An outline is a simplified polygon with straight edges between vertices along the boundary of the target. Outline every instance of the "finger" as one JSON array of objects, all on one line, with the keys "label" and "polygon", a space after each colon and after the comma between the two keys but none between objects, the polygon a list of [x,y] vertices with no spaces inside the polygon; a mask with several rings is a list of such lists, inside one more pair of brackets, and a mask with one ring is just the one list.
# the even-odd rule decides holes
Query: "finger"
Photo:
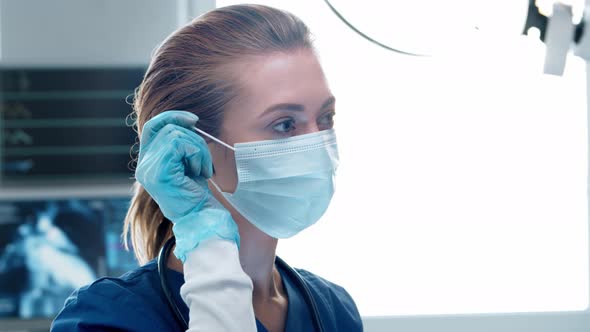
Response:
[{"label": "finger", "polygon": [[192,155],[187,156],[187,159],[190,159],[191,165],[192,168],[201,170],[194,175],[202,176],[208,179],[213,175],[213,161],[209,147],[205,141],[200,135],[193,131],[182,127],[175,126],[174,129],[179,131],[183,133],[182,137],[190,141],[194,146],[198,148],[199,152],[198,154],[197,151]]},{"label": "finger", "polygon": [[197,148],[192,154],[186,156],[187,160],[191,163],[190,167],[195,170],[199,169],[200,171],[194,174],[198,176],[202,176],[208,178],[212,176],[213,172],[212,157],[208,146],[205,140],[198,134],[188,129],[170,124],[170,131],[178,131],[183,134],[178,134],[177,136],[188,140],[191,144]]},{"label": "finger", "polygon": [[[200,206],[194,208],[200,209],[205,202],[209,200],[210,195],[210,191],[208,185],[207,180],[202,177],[195,179],[187,178],[185,184],[187,185],[182,188],[185,192],[183,196],[186,197],[193,197],[197,198],[197,201],[200,202]],[[198,198],[194,197],[198,195]]]},{"label": "finger", "polygon": [[207,145],[203,138],[188,129],[173,125],[169,125],[162,129],[153,141],[158,143],[154,148],[153,153],[165,155],[171,152],[175,153],[174,159],[185,164],[187,168],[185,173],[193,177],[197,177],[202,176],[208,179],[212,174],[212,158]]},{"label": "finger", "polygon": [[202,153],[198,147],[191,144],[187,142],[188,146],[184,147],[185,153],[183,160],[186,166],[186,170],[185,174],[192,179],[203,177],[205,175],[202,175],[204,169],[202,166],[203,162]]},{"label": "finger", "polygon": [[152,139],[156,136],[159,131],[169,124],[173,124],[181,127],[188,128],[194,127],[199,118],[194,114],[186,111],[171,110],[160,113],[145,123],[142,131],[140,143],[145,145],[150,143]]}]

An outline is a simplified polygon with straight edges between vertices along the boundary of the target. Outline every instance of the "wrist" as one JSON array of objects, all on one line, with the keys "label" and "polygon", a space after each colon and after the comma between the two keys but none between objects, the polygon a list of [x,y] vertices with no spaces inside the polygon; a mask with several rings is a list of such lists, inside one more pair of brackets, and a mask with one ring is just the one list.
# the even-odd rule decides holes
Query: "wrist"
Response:
[{"label": "wrist", "polygon": [[174,250],[174,255],[184,263],[188,253],[198,247],[202,241],[213,238],[218,238],[234,242],[239,249],[240,242],[238,229],[228,210],[222,209],[214,209],[208,208],[185,216],[177,219],[174,223],[173,228],[173,232],[176,238],[176,246]]}]

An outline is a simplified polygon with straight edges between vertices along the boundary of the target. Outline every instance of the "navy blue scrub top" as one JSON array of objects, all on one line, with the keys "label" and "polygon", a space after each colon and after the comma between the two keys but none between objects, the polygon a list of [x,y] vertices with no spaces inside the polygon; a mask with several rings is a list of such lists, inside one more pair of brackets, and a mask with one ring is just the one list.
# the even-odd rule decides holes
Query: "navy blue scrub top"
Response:
[{"label": "navy blue scrub top", "polygon": [[[77,290],[66,300],[65,305],[52,324],[51,332],[72,331],[176,331],[180,329],[161,289],[156,260],[152,260],[144,266],[129,272],[118,278],[105,277]],[[363,330],[361,319],[355,303],[347,292],[341,287],[302,269],[296,269],[308,286],[318,308],[325,331],[341,331],[354,332]],[[313,331],[312,313],[307,307],[303,296],[297,286],[283,270],[279,269],[288,297],[288,308],[285,332]],[[169,286],[177,304],[183,312],[184,317],[188,317],[188,308],[180,297],[180,288],[184,282],[183,274],[167,268]],[[257,319],[257,331],[262,332],[268,331]]]}]

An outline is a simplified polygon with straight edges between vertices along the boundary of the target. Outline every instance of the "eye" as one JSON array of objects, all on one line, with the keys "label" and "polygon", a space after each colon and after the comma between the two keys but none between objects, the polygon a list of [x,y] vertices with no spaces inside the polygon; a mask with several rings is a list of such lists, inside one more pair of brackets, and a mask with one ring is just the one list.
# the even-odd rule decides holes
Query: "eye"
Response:
[{"label": "eye", "polygon": [[278,122],[271,128],[276,131],[282,134],[291,132],[291,131],[295,130],[295,121],[291,118]]},{"label": "eye", "polygon": [[318,121],[318,126],[319,126],[321,130],[325,130],[330,129],[332,128],[334,124],[334,120],[335,112],[333,111],[322,116]]}]

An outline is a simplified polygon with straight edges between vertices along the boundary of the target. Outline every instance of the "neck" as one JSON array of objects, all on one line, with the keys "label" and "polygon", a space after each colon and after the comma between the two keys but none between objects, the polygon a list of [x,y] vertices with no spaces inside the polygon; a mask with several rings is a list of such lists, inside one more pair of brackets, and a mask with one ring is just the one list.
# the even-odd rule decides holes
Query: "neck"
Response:
[{"label": "neck", "polygon": [[286,295],[282,287],[282,281],[278,272],[274,265],[276,248],[278,243],[278,240],[269,236],[254,226],[238,213],[219,191],[209,182],[209,188],[214,196],[231,214],[239,229],[240,241],[240,248],[239,253],[241,266],[245,273],[252,279],[253,285],[253,302],[263,302],[281,295]]},{"label": "neck", "polygon": [[274,263],[275,259],[275,254],[278,240],[270,237],[256,228],[238,215],[234,217],[239,227],[241,242],[239,256],[240,254],[240,262],[243,270],[252,280],[254,288],[253,294],[253,298],[262,300],[275,297],[281,293],[279,290],[281,282],[280,277]]},{"label": "neck", "polygon": [[[283,293],[280,276],[274,265],[276,247],[279,240],[270,237],[257,229],[248,222],[242,219],[241,216],[234,217],[240,229],[240,248],[239,253],[241,266],[245,273],[251,278],[254,287],[253,292],[253,298],[255,302],[269,300]],[[182,273],[183,269],[182,262],[174,256],[173,252],[171,252],[167,262],[169,268]]]},{"label": "neck", "polygon": [[[241,266],[244,271],[251,279],[253,283],[253,298],[254,302],[264,302],[285,294],[282,285],[282,281],[280,275],[274,265],[276,248],[278,243],[278,240],[267,235],[258,229],[246,220],[214,190],[213,195],[229,210],[239,229],[240,237],[240,248],[239,253]],[[171,252],[167,265],[170,268],[179,272],[183,273],[182,263]]]}]

